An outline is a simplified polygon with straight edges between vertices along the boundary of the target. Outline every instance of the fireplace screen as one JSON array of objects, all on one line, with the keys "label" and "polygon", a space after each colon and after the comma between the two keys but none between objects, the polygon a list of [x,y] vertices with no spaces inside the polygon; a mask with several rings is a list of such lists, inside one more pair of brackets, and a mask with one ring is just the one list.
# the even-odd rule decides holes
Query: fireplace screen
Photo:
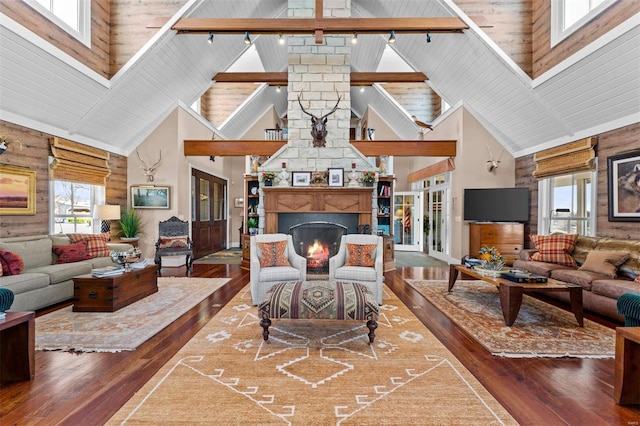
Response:
[{"label": "fireplace screen", "polygon": [[308,222],[292,226],[289,230],[297,253],[307,259],[307,274],[316,275],[320,275],[328,274],[329,270],[329,258],[333,256],[338,252],[342,235],[347,235],[347,227],[339,224],[327,222]]}]

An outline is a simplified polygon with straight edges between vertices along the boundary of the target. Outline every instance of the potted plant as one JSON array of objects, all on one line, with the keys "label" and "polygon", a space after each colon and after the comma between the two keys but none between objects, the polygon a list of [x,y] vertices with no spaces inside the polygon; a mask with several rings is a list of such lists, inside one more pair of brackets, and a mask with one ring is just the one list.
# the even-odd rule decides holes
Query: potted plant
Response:
[{"label": "potted plant", "polygon": [[142,225],[141,218],[138,214],[136,210],[132,208],[127,209],[123,210],[119,224],[120,224],[120,230],[119,234],[123,240],[131,240],[133,241],[138,239],[138,234],[140,234]]},{"label": "potted plant", "polygon": [[272,186],[275,179],[277,175],[276,172],[272,171],[266,171],[262,173],[262,175],[263,181],[265,186]]},{"label": "potted plant", "polygon": [[366,187],[372,186],[375,181],[376,175],[376,173],[371,171],[364,171],[362,175],[362,181],[364,184],[364,186],[368,186]]},{"label": "potted plant", "polygon": [[251,217],[247,219],[247,225],[249,230],[249,234],[252,235],[256,235],[258,232],[258,219],[254,217]]}]

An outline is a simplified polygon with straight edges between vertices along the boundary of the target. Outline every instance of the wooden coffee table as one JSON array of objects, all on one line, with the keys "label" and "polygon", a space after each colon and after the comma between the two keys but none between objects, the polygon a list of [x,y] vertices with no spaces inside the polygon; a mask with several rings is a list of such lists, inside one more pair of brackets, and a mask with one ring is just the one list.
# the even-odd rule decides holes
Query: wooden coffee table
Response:
[{"label": "wooden coffee table", "polygon": [[448,290],[450,293],[460,272],[463,278],[474,278],[498,287],[500,297],[500,301],[504,319],[507,326],[511,326],[514,322],[520,309],[524,293],[533,292],[545,293],[550,292],[569,292],[571,308],[580,327],[583,327],[583,313],[582,288],[581,286],[563,282],[549,278],[546,283],[518,283],[505,279],[491,276],[483,275],[465,266],[459,265],[450,265],[450,269]]},{"label": "wooden coffee table", "polygon": [[143,269],[135,270],[111,277],[98,278],[88,274],[80,276],[74,278],[74,312],[114,312],[158,291],[157,282],[157,265],[149,265]]},{"label": "wooden coffee table", "polygon": [[7,312],[5,318],[0,320],[0,383],[21,380],[31,380],[35,374],[35,314],[31,311],[25,312]]}]

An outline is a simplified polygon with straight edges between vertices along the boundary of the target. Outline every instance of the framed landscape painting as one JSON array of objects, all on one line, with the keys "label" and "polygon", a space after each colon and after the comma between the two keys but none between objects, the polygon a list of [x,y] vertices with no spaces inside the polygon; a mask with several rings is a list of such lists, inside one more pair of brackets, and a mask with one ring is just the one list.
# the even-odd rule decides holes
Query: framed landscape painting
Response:
[{"label": "framed landscape painting", "polygon": [[165,186],[131,186],[131,202],[133,208],[154,209],[169,209],[170,191],[169,187]]},{"label": "framed landscape painting", "polygon": [[608,158],[608,216],[609,221],[640,221],[640,150],[637,150],[609,157]]},{"label": "framed landscape painting", "polygon": [[36,172],[23,169],[5,166],[0,166],[0,215],[6,216],[15,215],[35,215],[36,211]]}]

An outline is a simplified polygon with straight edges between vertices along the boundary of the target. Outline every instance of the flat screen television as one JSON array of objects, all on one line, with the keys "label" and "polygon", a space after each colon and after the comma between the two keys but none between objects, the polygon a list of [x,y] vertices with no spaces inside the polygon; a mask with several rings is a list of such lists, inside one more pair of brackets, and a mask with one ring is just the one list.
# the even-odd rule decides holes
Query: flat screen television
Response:
[{"label": "flat screen television", "polygon": [[490,222],[528,222],[529,218],[529,188],[484,188],[480,189],[464,189],[464,221]]}]

